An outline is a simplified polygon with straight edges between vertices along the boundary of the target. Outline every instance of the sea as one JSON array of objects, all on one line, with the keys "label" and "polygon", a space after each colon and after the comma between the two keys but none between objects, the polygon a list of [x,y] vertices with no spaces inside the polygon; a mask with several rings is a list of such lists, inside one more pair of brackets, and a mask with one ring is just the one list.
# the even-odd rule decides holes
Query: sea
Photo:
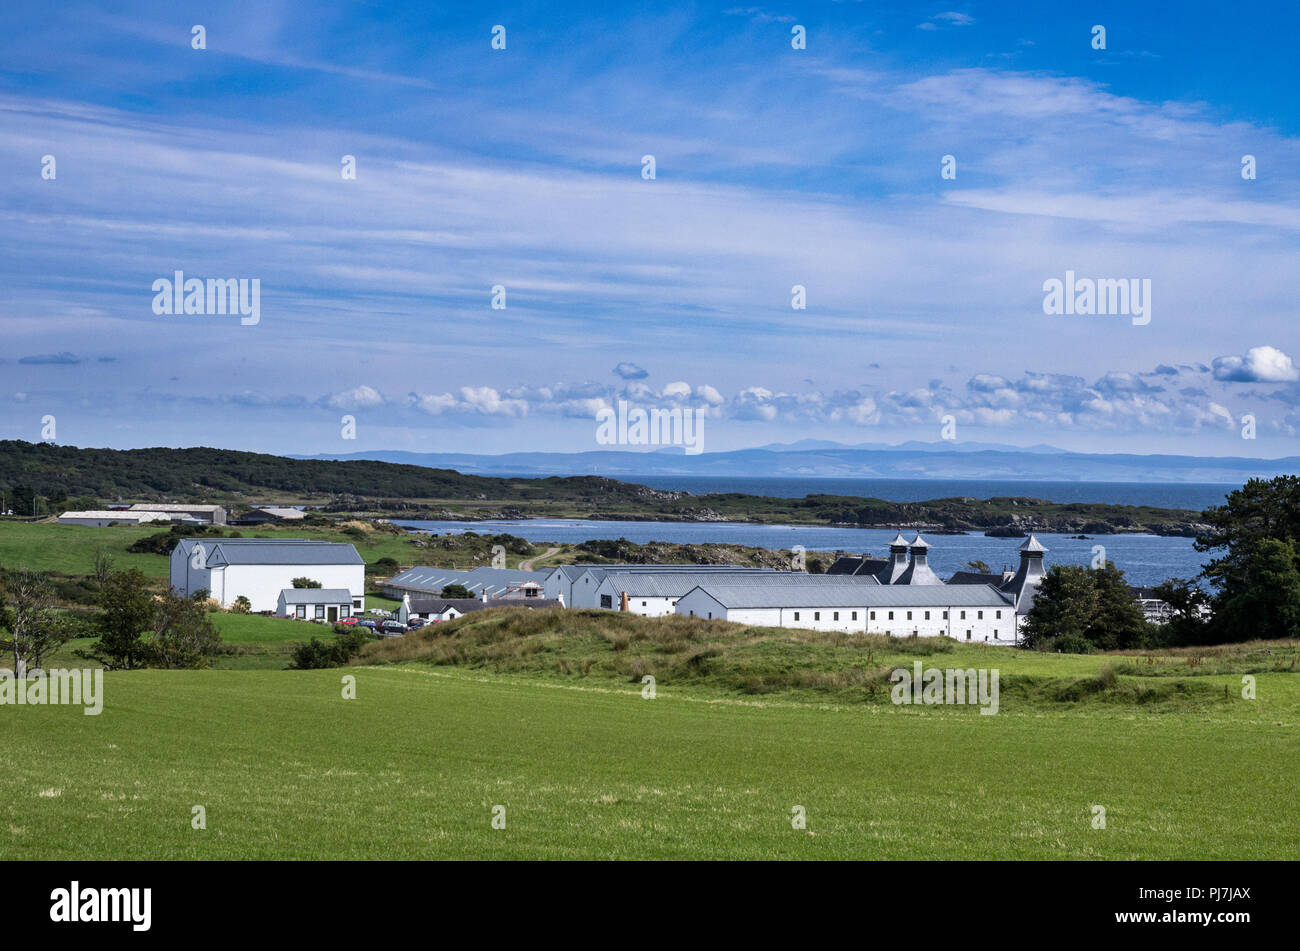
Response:
[{"label": "sea", "polygon": [[[730,492],[797,498],[816,493],[880,498],[892,501],[917,501],[958,496],[985,498],[1005,496],[1033,497],[1050,501],[1141,505],[1198,510],[1220,503],[1236,485],[1045,482],[946,480],[745,478],[687,476],[628,476],[625,481],[700,494]],[[693,544],[724,543],[788,550],[800,545],[808,552],[846,552],[884,557],[896,531],[866,528],[768,525],[734,522],[659,522],[546,518],[473,522],[394,520],[412,530],[441,534],[473,531],[482,534],[509,533],[531,541],[576,543],[588,540],[624,538],[637,544],[654,541]],[[1047,547],[1046,564],[1090,565],[1099,553],[1122,569],[1131,585],[1155,585],[1171,577],[1194,578],[1210,554],[1195,551],[1192,539],[1139,534],[1097,535],[1082,539],[1053,534],[1039,534],[1038,539]],[[1018,565],[1020,539],[988,537],[975,534],[928,536],[931,566],[943,577],[968,567],[967,562],[980,559],[995,570]]]}]

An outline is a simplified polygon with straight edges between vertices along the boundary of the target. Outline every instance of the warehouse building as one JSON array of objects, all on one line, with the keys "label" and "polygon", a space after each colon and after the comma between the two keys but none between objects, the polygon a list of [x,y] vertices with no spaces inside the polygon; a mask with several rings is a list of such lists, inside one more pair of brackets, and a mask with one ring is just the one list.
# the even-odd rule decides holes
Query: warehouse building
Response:
[{"label": "warehouse building", "polygon": [[361,613],[364,608],[364,563],[353,545],[304,539],[260,539],[201,538],[182,540],[172,552],[170,558],[170,584],[173,590],[190,597],[197,590],[205,590],[224,607],[230,607],[241,595],[248,599],[254,612],[273,612],[278,609],[282,592],[293,585],[293,578],[305,577],[319,583],[323,589],[347,589],[351,594],[352,614]]}]

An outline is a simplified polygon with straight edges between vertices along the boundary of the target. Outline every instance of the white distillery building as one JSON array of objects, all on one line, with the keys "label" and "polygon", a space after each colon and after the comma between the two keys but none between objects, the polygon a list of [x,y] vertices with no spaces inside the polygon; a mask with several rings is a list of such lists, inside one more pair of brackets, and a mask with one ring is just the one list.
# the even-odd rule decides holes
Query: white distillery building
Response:
[{"label": "white distillery building", "polygon": [[323,589],[347,589],[351,595],[353,614],[364,611],[364,562],[353,545],[302,539],[262,539],[193,538],[181,540],[170,556],[170,586],[187,597],[203,588],[224,607],[230,607],[240,595],[248,598],[253,612],[273,612],[277,610],[281,593],[292,586],[293,578],[306,577],[320,583]]},{"label": "white distillery building", "polygon": [[889,560],[860,559],[858,568],[837,563],[841,573],[824,575],[835,583],[819,585],[792,582],[785,573],[775,573],[768,584],[762,579],[707,578],[676,602],[675,613],[705,618],[716,618],[759,626],[778,626],[853,633],[878,633],[893,636],[948,636],[958,640],[998,644],[1016,644],[1023,617],[1031,608],[1043,575],[1045,547],[1031,534],[1020,547],[1020,567],[1012,576],[963,574],[962,580],[945,584],[928,566],[928,544],[918,536],[910,545],[899,534],[891,545]]},{"label": "white distillery building", "polygon": [[857,587],[879,585],[875,578],[849,578],[799,572],[780,572],[772,570],[724,570],[697,571],[686,570],[662,571],[607,572],[596,590],[597,607],[634,613],[649,617],[658,617],[675,613],[678,601],[697,586],[717,584],[747,585],[767,587],[789,585],[823,587],[829,585]]},{"label": "white distillery building", "polygon": [[695,617],[721,619],[756,626],[788,627],[851,633],[877,633],[895,636],[947,636],[962,640],[1010,644],[1016,641],[1016,615],[1011,598],[989,587],[934,585],[907,587],[846,583],[826,585],[787,584],[755,585],[708,582],[679,599],[675,612]]},{"label": "white distillery building", "polygon": [[[563,598],[566,606],[574,608],[600,608],[619,610],[622,591],[620,579],[627,579],[639,574],[711,575],[715,573],[777,575],[774,569],[728,565],[615,565],[561,566],[548,574],[544,584],[544,593],[547,598]],[[688,584],[678,592],[677,597],[689,590],[695,584]],[[603,588],[605,581],[615,579]],[[573,573],[574,567],[582,570]]]}]

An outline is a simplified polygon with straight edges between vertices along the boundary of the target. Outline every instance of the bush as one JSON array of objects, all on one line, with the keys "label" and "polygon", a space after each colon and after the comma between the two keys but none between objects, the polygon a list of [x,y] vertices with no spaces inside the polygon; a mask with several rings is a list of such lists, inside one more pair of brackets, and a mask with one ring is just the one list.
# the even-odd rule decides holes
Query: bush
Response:
[{"label": "bush", "polygon": [[354,657],[358,655],[369,638],[368,629],[339,625],[334,629],[339,632],[334,643],[330,644],[314,637],[294,649],[289,669],[307,670],[344,666]]},{"label": "bush", "polygon": [[1046,651],[1076,654],[1088,654],[1093,652],[1093,644],[1088,638],[1077,634],[1068,634],[1046,639],[1042,642]]}]

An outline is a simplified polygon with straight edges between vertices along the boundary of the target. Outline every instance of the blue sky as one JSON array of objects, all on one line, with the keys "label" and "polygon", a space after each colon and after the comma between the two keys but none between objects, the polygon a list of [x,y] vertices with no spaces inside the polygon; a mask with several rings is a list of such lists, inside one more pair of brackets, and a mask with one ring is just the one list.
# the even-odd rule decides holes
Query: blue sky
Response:
[{"label": "blue sky", "polygon": [[[958,439],[1076,449],[1274,457],[1299,452],[1300,122],[1295,99],[1300,12],[1289,2],[1229,11],[1212,4],[1053,3],[694,5],[338,3],[8,3],[0,13],[0,437],[40,439],[43,416],[55,416],[58,442],[87,446],[213,445],[291,454],[388,448],[487,452],[597,449],[595,412],[615,402],[703,410],[707,452],[814,437],[853,443],[939,439],[945,415],[955,420]],[[261,320],[154,314],[152,283],[180,269],[189,277],[259,279]],[[1044,280],[1079,277],[1151,280],[1151,319],[1043,314]],[[790,308],[794,284],[807,287],[807,309]],[[491,49],[493,25],[506,26],[506,50]],[[341,177],[342,155],[356,156],[356,180]],[[956,157],[956,179],[940,177],[942,155]],[[506,287],[506,309],[490,308],[492,286]],[[356,417],[356,440],[342,439],[342,415]],[[806,27],[807,49],[791,49],[793,26]],[[1093,25],[1106,27],[1106,50],[1092,49]],[[205,27],[206,50],[191,48],[193,25]],[[656,179],[642,179],[642,156],[655,156]],[[1255,440],[1240,437],[1245,414],[1256,417]],[[1256,156],[1257,178],[1242,179],[1245,154]],[[44,155],[56,159],[55,179],[41,177]]]}]

